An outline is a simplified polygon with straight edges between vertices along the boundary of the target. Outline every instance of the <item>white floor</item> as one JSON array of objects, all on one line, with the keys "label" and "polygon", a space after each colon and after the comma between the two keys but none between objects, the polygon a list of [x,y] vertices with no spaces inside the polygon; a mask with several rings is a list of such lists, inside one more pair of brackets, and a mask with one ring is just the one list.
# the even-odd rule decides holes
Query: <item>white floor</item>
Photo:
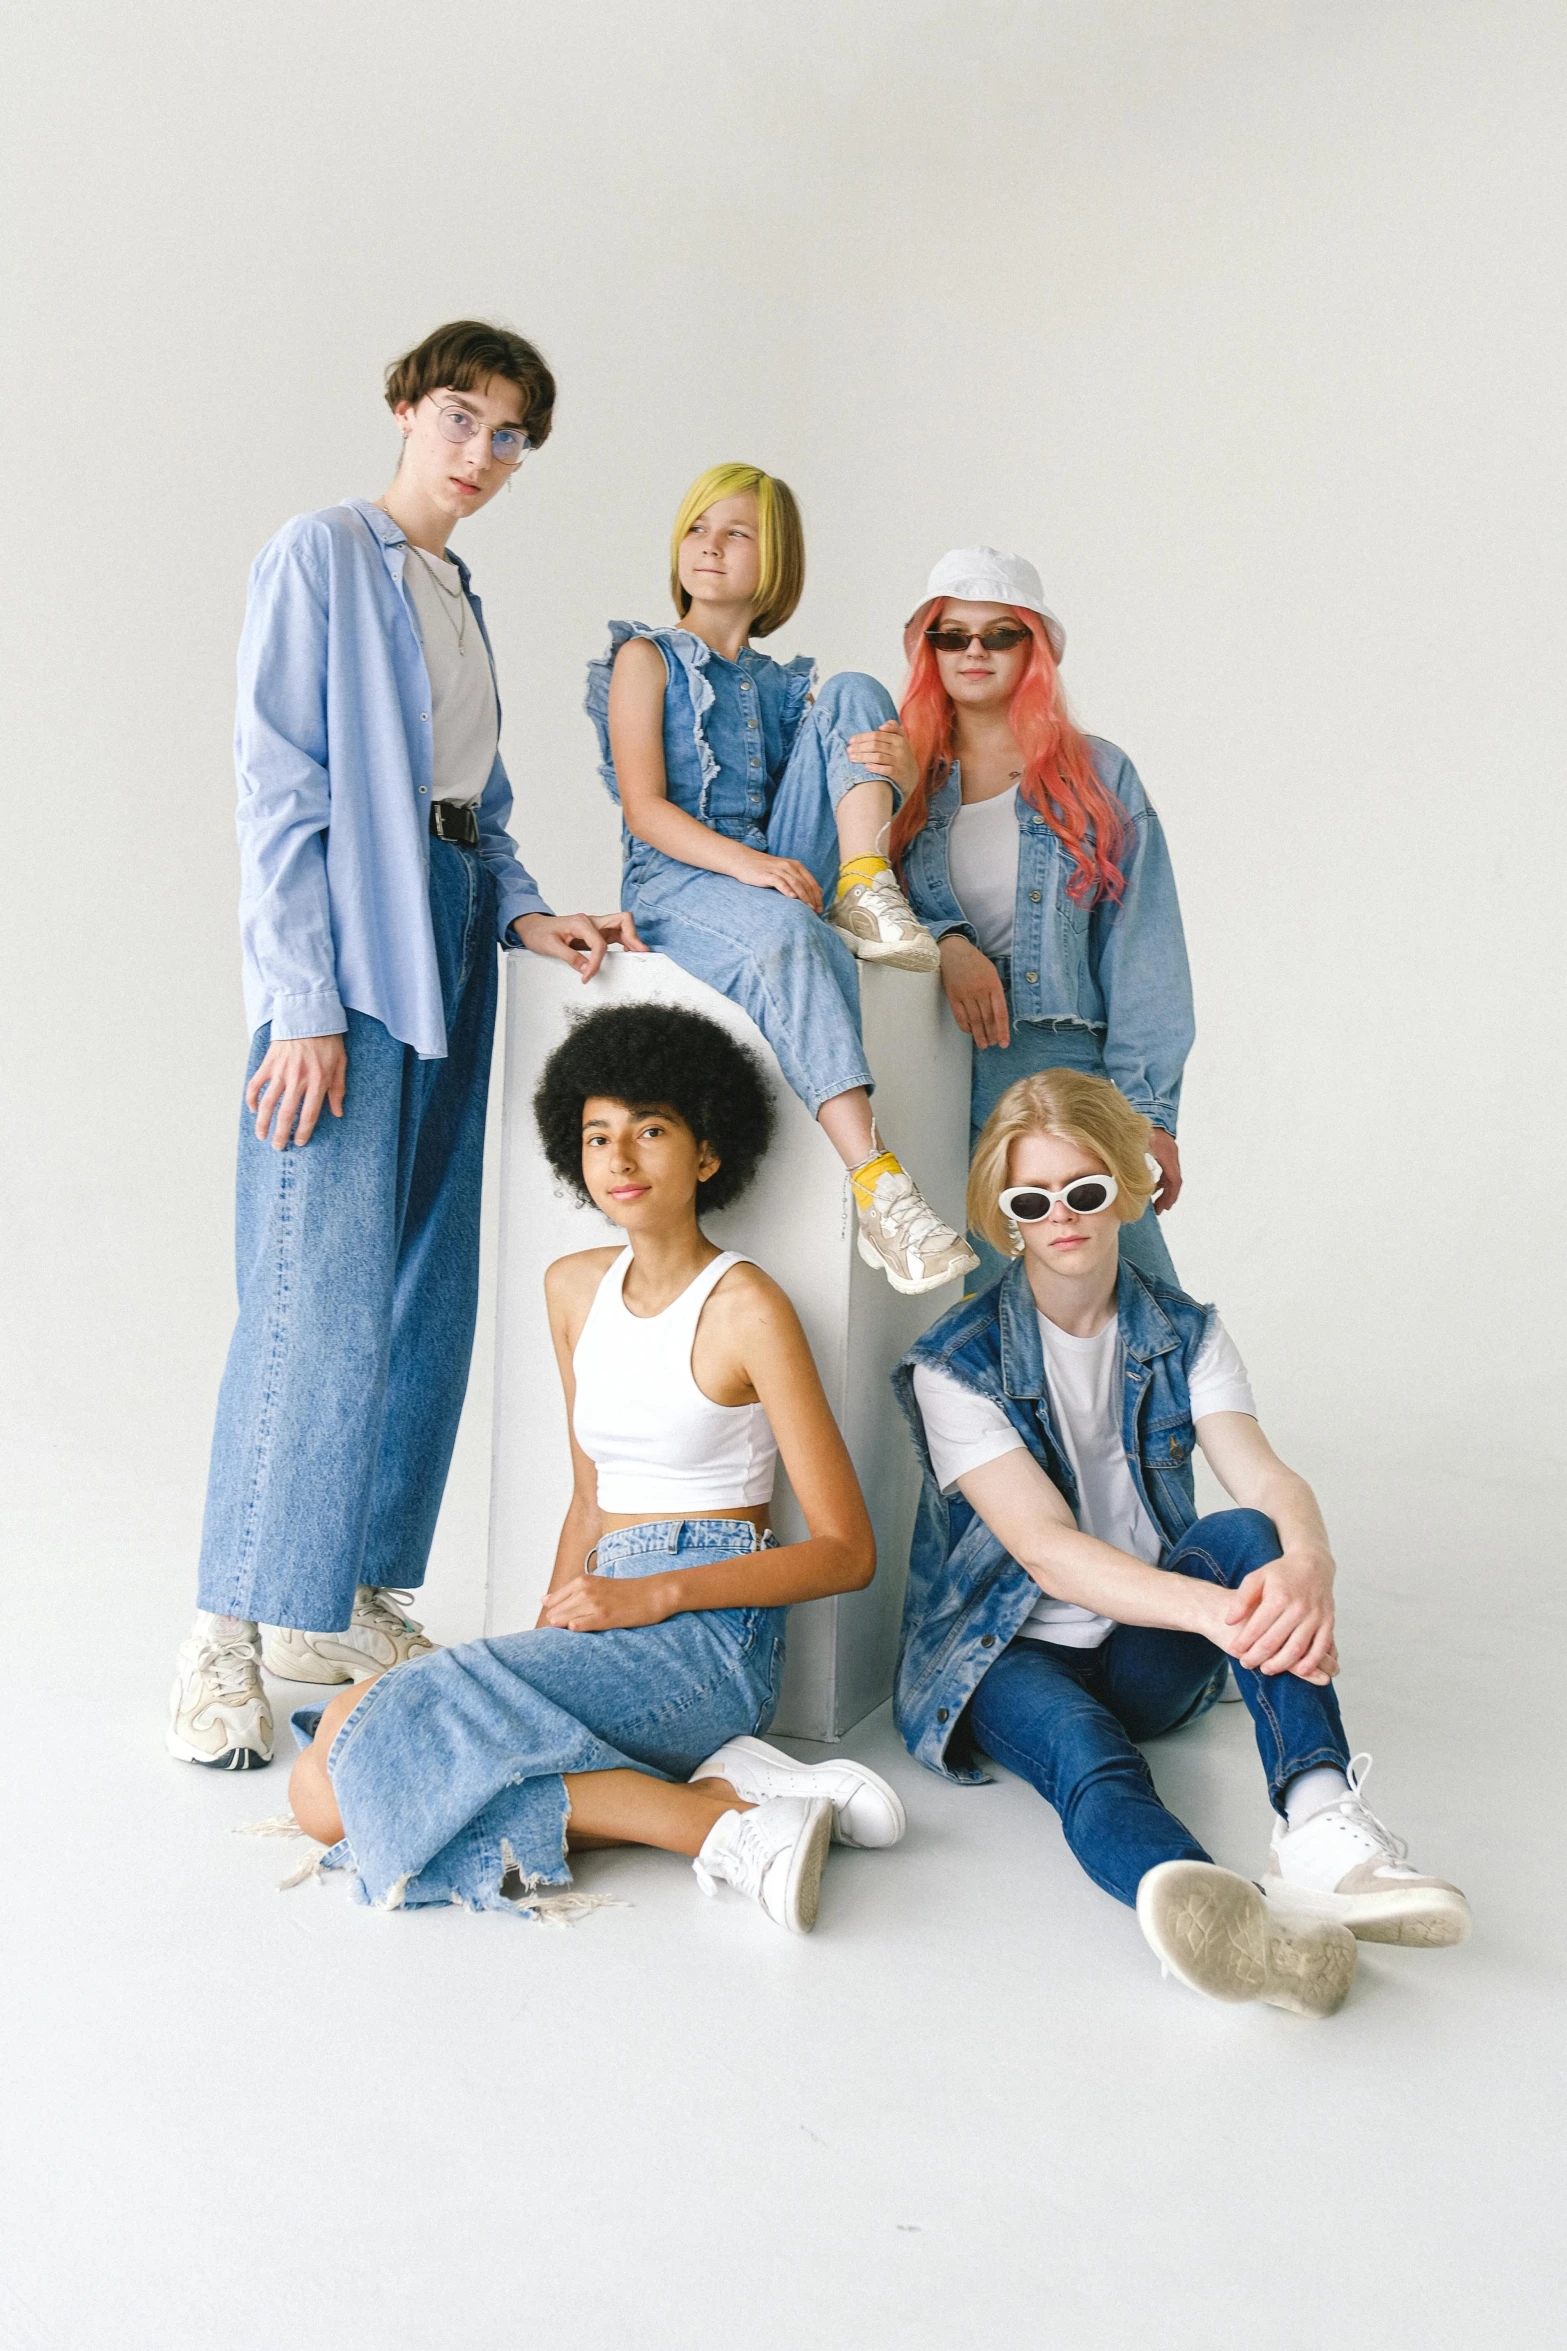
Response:
[{"label": "white floor", "polygon": [[[234,1779],[174,1766],[160,1745],[170,1646],[182,1628],[190,1496],[95,1493],[75,1471],[32,1465],[46,1492],[9,1545],[6,1733],[14,1835],[6,1879],[3,2346],[24,2351],[258,2351],[279,2343],[441,2348],[485,2339],[637,2351],[904,2351],[923,2346],[1121,2351],[1267,2343],[1275,2351],[1560,2342],[1564,1928],[1559,1803],[1561,1600],[1545,1522],[1499,1492],[1373,1489],[1334,1497],[1346,1575],[1344,1699],[1352,1735],[1378,1755],[1373,1795],[1423,1859],[1466,1885],[1478,1923],[1468,1946],[1440,1954],[1367,1949],[1348,2009],[1327,2025],[1207,2005],[1160,1977],[1130,1918],[1078,1875],[1049,1812],[1018,1782],[959,1792],[911,1765],[882,1714],[850,1742],[905,1790],[912,1831],[895,1855],[834,1853],[817,1934],[789,1940],[734,1897],[704,1902],[682,1862],[636,1852],[592,1857],[582,1878],[625,1902],[563,1930],[453,1913],[372,1916],[335,1885],[276,1891],[293,1849],[226,1832],[284,1807],[283,1770]],[[1268,1822],[1242,1708],[1228,1706],[1152,1755],[1161,1785],[1223,1861],[1258,1869]],[[433,1628],[459,1635],[450,1594],[432,1593]],[[71,1598],[86,1586],[112,1596],[83,1615]]]}]

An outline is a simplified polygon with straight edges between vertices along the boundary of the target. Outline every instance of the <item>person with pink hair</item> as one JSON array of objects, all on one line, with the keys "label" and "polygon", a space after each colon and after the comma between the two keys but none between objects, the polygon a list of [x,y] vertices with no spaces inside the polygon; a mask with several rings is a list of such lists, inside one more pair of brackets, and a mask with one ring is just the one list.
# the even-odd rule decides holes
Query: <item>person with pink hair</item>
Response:
[{"label": "person with pink hair", "polygon": [[[1025,558],[985,547],[953,550],[938,562],[904,633],[910,667],[899,720],[848,744],[851,759],[877,763],[902,791],[889,848],[913,912],[939,941],[942,982],[957,1023],[974,1040],[970,1152],[996,1103],[1012,1084],[1049,1066],[1108,1077],[1150,1124],[1160,1183],[1146,1212],[1122,1234],[1122,1253],[1142,1271],[1171,1282],[1176,1275],[1156,1218],[1174,1205],[1182,1186],[1176,1127],[1183,1069],[1194,1035],[1190,980],[1175,884],[1161,825],[1130,759],[1112,744],[1080,732],[1068,712],[1058,677],[1066,633],[1044,601],[1040,574]],[[990,1282],[1007,1263],[981,1234],[969,1234]]]}]

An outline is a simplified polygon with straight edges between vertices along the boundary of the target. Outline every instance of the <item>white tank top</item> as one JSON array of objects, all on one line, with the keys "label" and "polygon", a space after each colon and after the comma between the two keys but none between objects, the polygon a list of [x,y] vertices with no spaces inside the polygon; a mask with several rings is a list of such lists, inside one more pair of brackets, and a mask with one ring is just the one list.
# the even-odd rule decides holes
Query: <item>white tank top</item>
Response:
[{"label": "white tank top", "polygon": [[778,1445],[761,1404],[727,1407],[713,1402],[699,1389],[691,1367],[692,1348],[703,1305],[720,1279],[736,1262],[754,1262],[731,1250],[722,1253],[657,1317],[634,1317],[623,1303],[623,1285],[633,1254],[628,1246],[604,1273],[574,1351],[575,1399],[573,1426],[577,1442],[596,1465],[599,1507],[617,1513],[692,1516],[766,1503],[772,1495]]}]

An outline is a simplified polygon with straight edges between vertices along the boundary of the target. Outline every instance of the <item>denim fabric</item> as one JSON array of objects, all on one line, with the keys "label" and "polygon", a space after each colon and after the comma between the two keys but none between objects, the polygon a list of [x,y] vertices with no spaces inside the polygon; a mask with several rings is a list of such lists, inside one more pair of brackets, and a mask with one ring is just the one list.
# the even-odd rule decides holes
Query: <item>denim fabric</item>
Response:
[{"label": "denim fabric", "polygon": [[[615,622],[608,655],[591,666],[587,707],[600,735],[603,780],[618,800],[608,732],[608,676],[619,645],[635,634],[658,644],[667,668],[664,745],[669,800],[728,837],[808,865],[831,905],[840,864],[834,812],[844,793],[869,774],[847,758],[847,740],[897,716],[891,698],[875,679],[854,672],[834,676],[807,705],[811,667],[803,661],[782,667],[748,648],[731,664],[686,632]],[[874,1082],[863,1050],[857,961],[840,934],[799,902],[681,862],[626,833],[622,898],[645,942],[744,1008],[767,1038],[791,1086],[813,1113],[834,1096]]]},{"label": "denim fabric", "polygon": [[[995,1105],[1011,1085],[1046,1068],[1063,1067],[1102,1077],[1107,1073],[1097,1032],[1076,1022],[1014,1021],[1008,1046],[975,1047],[972,1056],[970,1158]],[[1120,1227],[1119,1244],[1122,1257],[1140,1272],[1176,1288],[1180,1284],[1161,1230],[1161,1222],[1150,1203],[1136,1223]],[[989,1287],[1014,1261],[1001,1255],[977,1232],[967,1235],[980,1260],[980,1269],[971,1279],[972,1290]],[[1005,983],[1009,973],[1004,959],[997,967]]]},{"label": "denim fabric", "polygon": [[[1167,1860],[1211,1857],[1158,1798],[1147,1763],[1135,1743],[1177,1728],[1200,1711],[1224,1654],[1200,1636],[1161,1628],[1119,1626],[1098,1649],[1084,1650],[1014,1638],[980,1682],[968,1708],[968,1727],[979,1749],[1032,1784],[1058,1812],[1069,1847],[1096,1885],[1130,1906],[1145,1871]],[[1334,1691],[1288,1674],[1266,1677],[1236,1665],[1236,1680],[1252,1717],[1271,1799],[1281,1811],[1283,1791],[1299,1773],[1323,1765],[1347,1766],[1349,1755]],[[1198,1519],[1162,1563],[1167,1570],[1234,1589],[1250,1572],[1281,1554],[1275,1528],[1260,1512],[1233,1508]]]},{"label": "denim fabric", "polygon": [[[932,1326],[898,1364],[892,1378],[921,1459],[923,1486],[914,1529],[894,1696],[895,1720],[912,1755],[948,1778],[972,1782],[987,1777],[954,1738],[972,1693],[1035,1605],[1039,1589],[959,1492],[943,1498],[933,1471],[912,1381],[915,1363],[928,1362],[1001,1407],[1030,1453],[1077,1514],[1079,1499],[1075,1477],[1054,1424],[1035,1307],[1022,1259],[997,1284],[962,1301]],[[1122,1434],[1129,1470],[1142,1503],[1169,1548],[1179,1543],[1197,1517],[1191,1458],[1195,1439],[1187,1380],[1213,1310],[1121,1263],[1116,1308],[1125,1355]],[[1216,1672],[1210,1697],[1217,1698],[1223,1677]]]},{"label": "denim fabric", "polygon": [[[275,535],[253,564],[240,649],[235,748],[242,885],[240,911],[247,1024],[280,1039],[343,1032],[347,1007],[379,1021],[394,1040],[436,1060],[448,1050],[442,976],[428,909],[429,810],[433,771],[432,702],[417,615],[402,586],[407,539],[390,517],[367,501],[350,499],[333,508],[296,517]],[[514,947],[509,925],[519,916],[549,910],[509,839],[512,790],[498,752],[477,810],[481,857],[493,881],[492,936]],[[468,591],[487,655],[489,644],[478,599]],[[466,590],[470,575],[454,554]]]},{"label": "denim fabric", "polygon": [[[1067,895],[1072,863],[1048,823],[1018,794],[1016,809],[1020,840],[1009,1002],[1014,1022],[1060,1019],[1082,1022],[1101,1033],[1106,1073],[1137,1109],[1174,1135],[1183,1068],[1194,1037],[1192,994],[1178,899],[1162,828],[1131,762],[1113,744],[1088,738],[1100,781],[1117,797],[1131,822],[1132,840],[1123,860],[1126,885],[1121,899],[1084,908]],[[961,778],[956,766],[930,800],[928,820],[904,854],[902,880],[915,911],[938,937],[953,929],[975,936],[952,889],[948,861],[949,829],[961,803]]]},{"label": "denim fabric", "polygon": [[[569,1884],[565,1774],[631,1767],[667,1779],[685,1779],[726,1739],[767,1727],[776,1708],[782,1675],[786,1610],[750,1608],[680,1614],[656,1625],[590,1634],[542,1627],[439,1651],[374,1682],[334,1738],[327,1764],[346,1833],[324,1864],[352,1870],[359,1898],[389,1908],[458,1901],[475,1908],[512,1909],[500,1882],[514,1868],[524,1889]],[[689,1568],[775,1545],[747,1521],[710,1518],[645,1524],[605,1535],[596,1548],[595,1572],[618,1579]],[[295,1717],[300,1734],[310,1733],[320,1709]]]},{"label": "denim fabric", "polygon": [[[241,1111],[236,1213],[239,1314],[220,1391],[201,1552],[200,1605],[218,1612],[319,1632],[347,1627],[358,1582],[414,1587],[422,1582],[466,1388],[476,1312],[483,1142],[497,990],[493,875],[475,852],[432,841],[427,905],[443,1002],[443,1059],[423,1059],[367,1014],[349,1012],[347,1094],[341,1121],[325,1110],[308,1144],[279,1152],[256,1138],[250,1114]],[[270,1040],[264,1027],[253,1040],[248,1069],[256,1070]]]}]

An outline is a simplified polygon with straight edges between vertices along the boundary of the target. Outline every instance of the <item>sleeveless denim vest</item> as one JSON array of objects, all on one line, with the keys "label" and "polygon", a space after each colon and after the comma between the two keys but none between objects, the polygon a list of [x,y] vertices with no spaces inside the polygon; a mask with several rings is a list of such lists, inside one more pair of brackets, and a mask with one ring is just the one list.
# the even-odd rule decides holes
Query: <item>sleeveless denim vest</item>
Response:
[{"label": "sleeveless denim vest", "polygon": [[[896,1726],[914,1757],[949,1779],[976,1784],[992,1777],[963,1749],[947,1753],[973,1691],[1032,1610],[1040,1591],[959,1492],[944,1499],[934,1474],[912,1382],[916,1363],[939,1369],[1003,1409],[1031,1455],[1077,1513],[1080,1495],[1052,1415],[1035,1305],[1021,1258],[992,1289],[960,1302],[919,1339],[891,1375],[920,1457],[924,1480],[912,1544],[894,1698]],[[1125,1351],[1123,1441],[1133,1482],[1168,1550],[1197,1518],[1191,1459],[1194,1441],[1187,1377],[1214,1312],[1170,1285],[1147,1278],[1122,1261],[1116,1310]]]},{"label": "sleeveless denim vest", "polygon": [[[669,801],[724,835],[764,850],[772,801],[806,709],[816,673],[815,661],[803,655],[783,665],[747,645],[731,663],[687,630],[611,620],[607,654],[589,664],[585,707],[599,737],[601,778],[618,807],[620,797],[609,738],[609,687],[615,656],[629,638],[644,638],[658,647],[666,667],[663,744]],[[628,866],[660,856],[622,829]]]}]

